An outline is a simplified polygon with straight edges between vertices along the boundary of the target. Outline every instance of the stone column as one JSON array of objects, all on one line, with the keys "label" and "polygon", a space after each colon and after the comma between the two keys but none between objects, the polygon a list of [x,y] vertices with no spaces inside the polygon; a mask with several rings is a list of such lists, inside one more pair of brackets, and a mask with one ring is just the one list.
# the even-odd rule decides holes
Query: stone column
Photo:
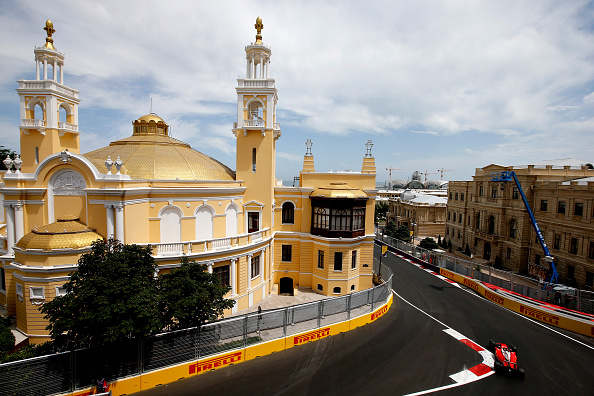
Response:
[{"label": "stone column", "polygon": [[116,216],[116,239],[120,241],[121,243],[125,243],[124,236],[124,205],[120,204],[115,206]]},{"label": "stone column", "polygon": [[246,58],[246,78],[249,78],[250,74],[250,60],[247,56]]},{"label": "stone column", "polygon": [[55,60],[53,63],[53,81],[56,82],[57,82],[57,64]]},{"label": "stone column", "polygon": [[253,79],[255,78],[255,73],[256,67],[254,59],[254,54],[252,53],[251,57],[251,61],[252,69],[250,73],[250,78]]},{"label": "stone column", "polygon": [[14,210],[12,205],[5,205],[6,211],[6,220],[7,242],[7,254],[9,255],[13,254],[13,247],[15,243],[15,238],[14,215]]},{"label": "stone column", "polygon": [[252,258],[252,254],[250,254],[246,257],[248,257],[247,264],[247,270],[248,274],[247,285],[248,291],[251,290],[251,286],[252,272],[251,268]]},{"label": "stone column", "polygon": [[45,81],[47,78],[47,59],[44,59],[43,62],[43,75]]},{"label": "stone column", "polygon": [[108,239],[113,238],[115,238],[114,232],[115,230],[114,208],[112,204],[105,204],[106,211],[107,227],[107,237]]},{"label": "stone column", "polygon": [[231,293],[232,297],[237,295],[237,290],[236,281],[237,271],[236,267],[237,263],[237,260],[231,260],[230,271],[230,277],[231,289]]},{"label": "stone column", "polygon": [[24,235],[24,225],[23,206],[21,205],[13,205],[14,209],[14,219],[15,239],[15,243],[19,243],[18,242]]},{"label": "stone column", "polygon": [[60,66],[60,82],[63,86],[64,83],[63,78],[64,80],[64,75],[63,71],[64,63],[61,63]]},{"label": "stone column", "polygon": [[40,64],[38,60],[36,60],[36,80],[39,80],[40,78]]},{"label": "stone column", "polygon": [[207,262],[207,269],[209,274],[212,274],[213,272],[213,267],[214,263],[213,262],[209,262],[208,264]]}]

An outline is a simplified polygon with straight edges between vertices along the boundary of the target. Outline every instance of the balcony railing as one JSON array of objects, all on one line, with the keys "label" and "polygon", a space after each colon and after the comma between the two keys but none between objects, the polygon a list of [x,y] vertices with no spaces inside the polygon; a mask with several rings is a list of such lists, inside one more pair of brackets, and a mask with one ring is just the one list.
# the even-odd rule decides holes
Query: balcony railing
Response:
[{"label": "balcony railing", "polygon": [[78,131],[78,127],[76,124],[72,124],[67,122],[59,122],[58,124],[58,128],[61,129],[69,131],[77,132]]},{"label": "balcony railing", "polygon": [[74,89],[69,88],[63,85],[52,80],[36,81],[19,80],[19,89],[52,89],[58,92],[73,98],[78,98],[78,91]]},{"label": "balcony railing", "polygon": [[45,127],[45,121],[40,119],[22,119],[21,126],[24,127],[42,128]]},{"label": "balcony railing", "polygon": [[270,236],[270,228],[265,229],[254,232],[235,236],[205,240],[201,240],[182,242],[159,243],[153,244],[144,243],[138,245],[146,246],[151,245],[153,256],[177,256],[193,254],[193,255],[211,252],[219,250],[232,248],[250,245]]},{"label": "balcony railing", "polygon": [[244,120],[244,127],[264,127],[267,125],[266,124],[265,120],[259,119],[251,119],[247,120]]}]

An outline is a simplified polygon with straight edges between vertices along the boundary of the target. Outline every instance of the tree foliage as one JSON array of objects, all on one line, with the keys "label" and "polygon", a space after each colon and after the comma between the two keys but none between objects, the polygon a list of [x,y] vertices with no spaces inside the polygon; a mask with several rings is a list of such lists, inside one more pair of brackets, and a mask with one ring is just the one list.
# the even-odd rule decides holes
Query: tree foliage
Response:
[{"label": "tree foliage", "polygon": [[234,301],[225,299],[224,295],[232,288],[221,284],[217,275],[208,273],[206,266],[189,260],[185,255],[182,259],[180,268],[172,270],[169,274],[165,274],[160,277],[161,289],[162,312],[164,316],[164,324],[171,329],[187,328],[201,325],[208,321],[213,321],[222,315],[224,310],[233,307]]},{"label": "tree foliage", "polygon": [[125,245],[110,239],[107,243],[98,240],[93,244],[91,253],[82,255],[78,262],[78,271],[71,273],[69,281],[65,285],[67,294],[56,298],[42,306],[41,310],[49,321],[50,337],[59,345],[70,348],[75,347],[99,345],[152,334],[162,329],[162,320],[158,303],[158,282],[154,275],[157,267],[152,256],[150,247],[143,247],[136,245]]},{"label": "tree foliage", "polygon": [[389,203],[380,201],[375,203],[375,221],[376,223],[380,221],[382,221],[386,219],[386,214],[388,210],[388,204]]},{"label": "tree foliage", "polygon": [[420,242],[419,247],[430,250],[435,249],[439,247],[438,243],[432,238],[426,237],[428,238],[425,238]]},{"label": "tree foliage", "polygon": [[390,220],[389,219],[384,230],[385,235],[389,236],[393,238],[401,240],[406,242],[410,241],[410,232],[407,227],[403,225],[404,226],[397,227],[394,221]]},{"label": "tree foliage", "polygon": [[10,319],[1,318],[0,325],[0,354],[10,351],[15,345],[15,336],[11,331],[9,327],[10,323]]}]

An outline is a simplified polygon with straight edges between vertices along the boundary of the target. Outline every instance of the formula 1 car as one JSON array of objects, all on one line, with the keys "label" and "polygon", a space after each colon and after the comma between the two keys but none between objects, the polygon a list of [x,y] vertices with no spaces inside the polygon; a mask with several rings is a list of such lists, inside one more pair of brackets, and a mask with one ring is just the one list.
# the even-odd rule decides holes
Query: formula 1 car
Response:
[{"label": "formula 1 car", "polygon": [[526,376],[524,370],[518,367],[517,360],[517,349],[512,345],[495,342],[490,340],[488,349],[492,351],[495,357],[494,362],[494,369],[497,374],[505,374],[523,379]]}]

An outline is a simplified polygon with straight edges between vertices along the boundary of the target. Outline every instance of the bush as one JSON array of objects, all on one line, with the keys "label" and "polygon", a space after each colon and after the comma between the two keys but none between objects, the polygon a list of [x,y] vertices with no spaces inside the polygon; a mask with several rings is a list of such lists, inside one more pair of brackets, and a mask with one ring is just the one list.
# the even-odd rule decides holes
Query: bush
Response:
[{"label": "bush", "polygon": [[7,352],[11,350],[15,345],[15,341],[16,341],[15,337],[8,327],[2,327],[0,330],[0,352]]},{"label": "bush", "polygon": [[430,250],[438,248],[439,246],[435,241],[433,238],[425,238],[420,242],[419,247]]}]

